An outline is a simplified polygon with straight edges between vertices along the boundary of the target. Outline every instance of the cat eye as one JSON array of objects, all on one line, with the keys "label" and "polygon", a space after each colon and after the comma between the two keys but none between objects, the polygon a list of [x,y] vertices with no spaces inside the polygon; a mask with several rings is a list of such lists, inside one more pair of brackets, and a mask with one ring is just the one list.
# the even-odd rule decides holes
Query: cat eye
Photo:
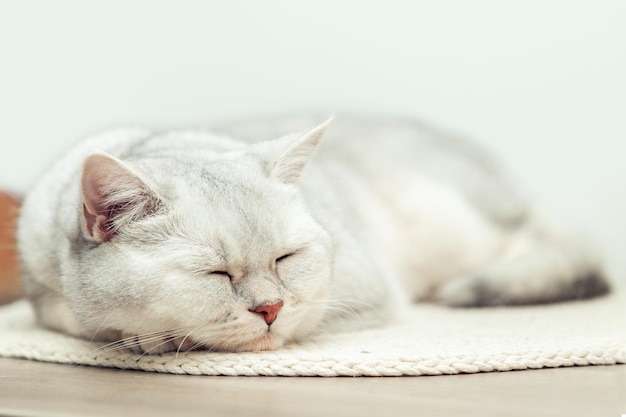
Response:
[{"label": "cat eye", "polygon": [[232,277],[228,272],[224,271],[212,271],[208,273],[210,274],[208,275],[218,275],[223,276],[229,279],[230,280],[232,280]]},{"label": "cat eye", "polygon": [[293,253],[289,253],[277,258],[275,261],[277,264],[286,259],[294,255],[295,253],[294,251]]}]

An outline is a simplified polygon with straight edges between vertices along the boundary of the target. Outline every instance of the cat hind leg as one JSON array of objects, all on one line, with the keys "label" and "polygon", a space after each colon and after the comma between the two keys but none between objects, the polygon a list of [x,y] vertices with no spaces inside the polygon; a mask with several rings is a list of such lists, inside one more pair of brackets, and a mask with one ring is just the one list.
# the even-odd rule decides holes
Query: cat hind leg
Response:
[{"label": "cat hind leg", "polygon": [[600,263],[590,249],[578,239],[570,237],[566,238],[557,238],[543,234],[533,233],[518,237],[513,249],[501,259],[488,265],[477,273],[451,280],[442,285],[436,292],[435,299],[450,306],[459,307],[476,307],[541,304],[589,298],[600,296],[610,292],[610,286],[603,273]]}]

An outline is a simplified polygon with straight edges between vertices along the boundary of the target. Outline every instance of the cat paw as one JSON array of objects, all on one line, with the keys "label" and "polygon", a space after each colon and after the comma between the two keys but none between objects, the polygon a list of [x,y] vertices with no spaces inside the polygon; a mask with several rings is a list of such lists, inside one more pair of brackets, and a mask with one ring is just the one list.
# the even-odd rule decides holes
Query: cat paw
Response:
[{"label": "cat paw", "polygon": [[446,283],[437,290],[434,297],[437,301],[452,307],[481,307],[494,306],[506,304],[506,300],[503,300],[502,295],[495,285],[485,276],[478,275],[476,276],[470,276],[456,279]]}]

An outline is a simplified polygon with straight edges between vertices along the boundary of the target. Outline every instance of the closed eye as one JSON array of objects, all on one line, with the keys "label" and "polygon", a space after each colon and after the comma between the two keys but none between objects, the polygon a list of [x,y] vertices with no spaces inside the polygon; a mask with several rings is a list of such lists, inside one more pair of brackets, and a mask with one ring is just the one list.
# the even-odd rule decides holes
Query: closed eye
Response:
[{"label": "closed eye", "polygon": [[293,253],[289,253],[282,256],[276,259],[275,263],[279,263],[284,260],[294,255],[295,253],[294,251]]},{"label": "closed eye", "polygon": [[210,274],[208,275],[216,275],[223,276],[229,279],[230,280],[232,280],[232,277],[228,272],[224,271],[212,271],[208,273]]}]

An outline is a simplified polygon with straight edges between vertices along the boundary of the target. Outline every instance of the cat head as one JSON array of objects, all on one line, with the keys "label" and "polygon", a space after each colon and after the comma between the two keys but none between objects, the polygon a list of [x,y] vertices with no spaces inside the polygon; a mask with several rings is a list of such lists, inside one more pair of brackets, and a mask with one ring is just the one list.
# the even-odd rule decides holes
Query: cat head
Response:
[{"label": "cat head", "polygon": [[332,244],[329,235],[312,216],[296,184],[307,162],[313,156],[330,120],[307,131],[221,153],[204,153],[191,150],[171,156],[166,153],[156,153],[119,159],[104,153],[90,154],[84,162],[81,181],[82,205],[80,218],[82,241],[74,268],[78,279],[68,293],[86,334],[106,329],[155,340],[181,338],[210,349],[234,351],[274,349],[288,341],[304,337],[313,331],[324,315],[324,300],[328,295],[332,265]]}]

